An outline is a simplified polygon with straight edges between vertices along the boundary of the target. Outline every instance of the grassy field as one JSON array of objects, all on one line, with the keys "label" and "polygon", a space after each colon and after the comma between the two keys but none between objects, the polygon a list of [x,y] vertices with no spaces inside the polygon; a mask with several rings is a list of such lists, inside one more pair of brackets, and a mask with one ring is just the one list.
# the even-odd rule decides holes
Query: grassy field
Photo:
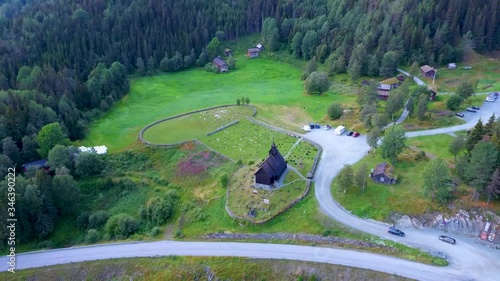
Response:
[{"label": "grassy field", "polygon": [[264,108],[275,109],[264,113],[259,112],[265,119],[278,120],[278,125],[295,118],[293,109],[302,108],[297,114],[300,121],[296,124],[301,126],[302,122],[308,119],[319,121],[325,116],[328,105],[334,101],[355,100],[354,94],[344,93],[332,86],[333,91],[320,95],[304,95],[303,83],[300,79],[301,70],[268,58],[248,59],[240,55],[236,55],[237,69],[228,73],[220,74],[209,73],[200,68],[172,73],[165,73],[153,76],[134,78],[131,82],[131,92],[119,102],[106,115],[90,125],[88,137],[80,143],[84,145],[107,145],[111,152],[120,150],[130,145],[137,139],[137,135],[142,128],[148,124],[163,118],[190,111],[225,104],[233,104],[237,98],[248,97],[251,103]]},{"label": "grassy field", "polygon": [[[427,211],[441,208],[423,196],[422,187],[422,180],[421,173],[428,162],[427,160],[415,160],[417,152],[406,149],[399,157],[399,161],[395,164],[394,173],[398,178],[396,185],[387,185],[374,183],[370,178],[364,194],[359,187],[353,187],[344,194],[342,188],[338,186],[337,179],[332,184],[332,194],[345,208],[357,216],[379,220],[387,220],[392,212],[398,212],[411,215],[422,214]],[[355,170],[362,162],[367,163],[369,168],[375,167],[377,163],[384,162],[378,152],[367,155],[364,159],[353,166]]]},{"label": "grassy field", "polygon": [[449,160],[453,160],[454,157],[448,150],[449,145],[454,138],[453,136],[447,135],[432,135],[434,136],[416,137],[407,139],[407,144],[414,146],[418,148],[434,155],[441,158]]},{"label": "grassy field", "polygon": [[[118,259],[79,263],[16,271],[16,275],[6,271],[0,273],[0,280],[38,280],[42,281],[63,280],[145,280],[149,281],[172,280],[192,281],[197,280],[274,280],[279,281],[284,280],[342,280],[382,280],[401,281],[410,279],[388,274],[364,269],[328,264],[297,261],[275,260],[226,257],[184,257],[172,256],[174,257]],[[209,279],[211,275],[213,279]]]},{"label": "grassy field", "polygon": [[[277,215],[281,211],[291,204],[292,201],[300,197],[306,188],[306,180],[297,179],[296,172],[289,170],[286,176],[294,179],[292,183],[290,179],[286,185],[276,190],[270,191],[251,187],[254,182],[254,173],[258,170],[258,165],[241,167],[229,180],[228,189],[227,206],[235,215],[246,218],[250,221],[256,222],[265,220]],[[246,215],[251,209],[255,209],[256,213],[255,217],[250,217]],[[269,204],[264,203],[264,199],[269,200]]]},{"label": "grassy field", "polygon": [[242,106],[236,106],[234,107],[227,107],[214,109],[184,116],[163,122],[155,125],[144,132],[144,139],[153,143],[164,144],[176,143],[189,140],[197,139],[217,129],[218,128],[245,117],[246,116],[251,116],[253,112],[252,107]]},{"label": "grassy field", "polygon": [[[489,58],[471,51],[466,54],[464,63],[458,63],[456,69],[448,69],[447,66],[439,67],[437,71],[436,83],[438,87],[439,92],[453,92],[462,81],[478,81],[477,92],[500,91],[500,60],[497,58]],[[465,66],[471,66],[473,69],[466,70],[462,68]],[[428,83],[432,81],[430,80],[425,82]]]}]

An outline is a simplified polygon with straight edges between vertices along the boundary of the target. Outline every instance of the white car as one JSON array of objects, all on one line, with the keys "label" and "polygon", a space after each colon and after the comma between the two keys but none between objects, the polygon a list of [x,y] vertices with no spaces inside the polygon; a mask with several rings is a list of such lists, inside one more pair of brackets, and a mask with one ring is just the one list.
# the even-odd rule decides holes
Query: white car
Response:
[{"label": "white car", "polygon": [[311,131],[310,126],[308,125],[304,125],[303,128],[304,131],[309,132]]}]

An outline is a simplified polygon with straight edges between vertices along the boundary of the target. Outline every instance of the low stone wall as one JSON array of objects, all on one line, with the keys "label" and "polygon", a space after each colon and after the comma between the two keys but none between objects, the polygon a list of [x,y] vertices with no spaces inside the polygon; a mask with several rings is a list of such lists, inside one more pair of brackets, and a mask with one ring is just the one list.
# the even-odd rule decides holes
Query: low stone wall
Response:
[{"label": "low stone wall", "polygon": [[230,123],[221,127],[220,127],[213,131],[205,135],[208,136],[212,135],[214,134],[229,127],[238,123],[240,122],[237,120],[235,121]]},{"label": "low stone wall", "polygon": [[[220,105],[222,106],[217,106],[199,110],[189,112],[165,118],[154,122],[150,124],[145,127],[140,131],[138,136],[139,140],[147,145],[158,146],[168,147],[173,146],[177,146],[194,140],[190,140],[172,144],[157,144],[144,140],[143,136],[145,131],[157,124],[170,120],[200,112],[206,111],[219,108],[238,106],[238,105]],[[247,106],[253,109],[253,111],[252,116],[256,116],[257,110],[254,105],[239,105],[241,106]]]},{"label": "low stone wall", "polygon": [[279,211],[274,215],[270,217],[260,221],[253,221],[248,217],[244,217],[234,214],[229,208],[227,204],[227,200],[229,193],[229,189],[226,190],[225,204],[225,208],[230,217],[241,220],[246,220],[256,225],[264,224],[277,216],[283,213],[292,207],[303,199],[308,193],[310,189],[310,185],[311,181],[310,180],[306,180],[306,188],[302,194],[301,195],[301,196],[295,199],[288,205],[286,207]]},{"label": "low stone wall", "polygon": [[246,234],[238,234],[216,233],[211,233],[213,234],[204,235],[203,238],[208,239],[218,239],[222,240],[229,239],[253,239],[269,241],[276,240],[295,240],[316,243],[321,243],[336,244],[360,246],[374,248],[389,248],[389,247],[373,243],[351,239],[346,238],[326,236],[326,237],[317,235],[305,234],[277,233]]}]

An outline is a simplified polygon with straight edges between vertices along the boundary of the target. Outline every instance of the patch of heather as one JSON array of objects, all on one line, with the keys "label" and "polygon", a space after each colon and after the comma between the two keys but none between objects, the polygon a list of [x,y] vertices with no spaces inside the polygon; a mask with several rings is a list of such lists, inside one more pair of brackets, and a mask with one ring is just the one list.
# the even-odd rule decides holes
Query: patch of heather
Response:
[{"label": "patch of heather", "polygon": [[177,164],[177,176],[193,176],[201,174],[210,168],[217,166],[221,164],[226,160],[219,155],[211,151],[204,150],[191,154]]}]

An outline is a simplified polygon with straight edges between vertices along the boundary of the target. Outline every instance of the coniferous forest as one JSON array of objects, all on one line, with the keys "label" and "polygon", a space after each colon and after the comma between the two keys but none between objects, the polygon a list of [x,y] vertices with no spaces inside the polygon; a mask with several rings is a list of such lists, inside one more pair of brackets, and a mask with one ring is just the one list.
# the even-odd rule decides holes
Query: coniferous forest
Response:
[{"label": "coniferous forest", "polygon": [[[264,42],[270,51],[285,51],[300,59],[308,60],[314,57],[326,66],[330,74],[348,72],[352,77],[385,75],[381,71],[386,67],[399,64],[408,65],[414,62],[436,65],[462,60],[464,47],[470,47],[481,53],[500,49],[500,0],[277,0],[168,0],[6,0],[0,7],[0,137],[2,141],[1,170],[47,156],[37,145],[36,137],[43,126],[58,121],[63,132],[71,140],[83,138],[89,122],[108,110],[129,91],[128,74],[146,75],[159,71],[174,71],[193,66],[204,66],[215,54],[208,42],[233,40],[243,36],[262,32]],[[49,227],[34,230],[26,239],[44,236],[51,232]],[[55,217],[57,207],[49,204],[44,215]],[[39,185],[44,186],[44,176],[38,176]]]}]

